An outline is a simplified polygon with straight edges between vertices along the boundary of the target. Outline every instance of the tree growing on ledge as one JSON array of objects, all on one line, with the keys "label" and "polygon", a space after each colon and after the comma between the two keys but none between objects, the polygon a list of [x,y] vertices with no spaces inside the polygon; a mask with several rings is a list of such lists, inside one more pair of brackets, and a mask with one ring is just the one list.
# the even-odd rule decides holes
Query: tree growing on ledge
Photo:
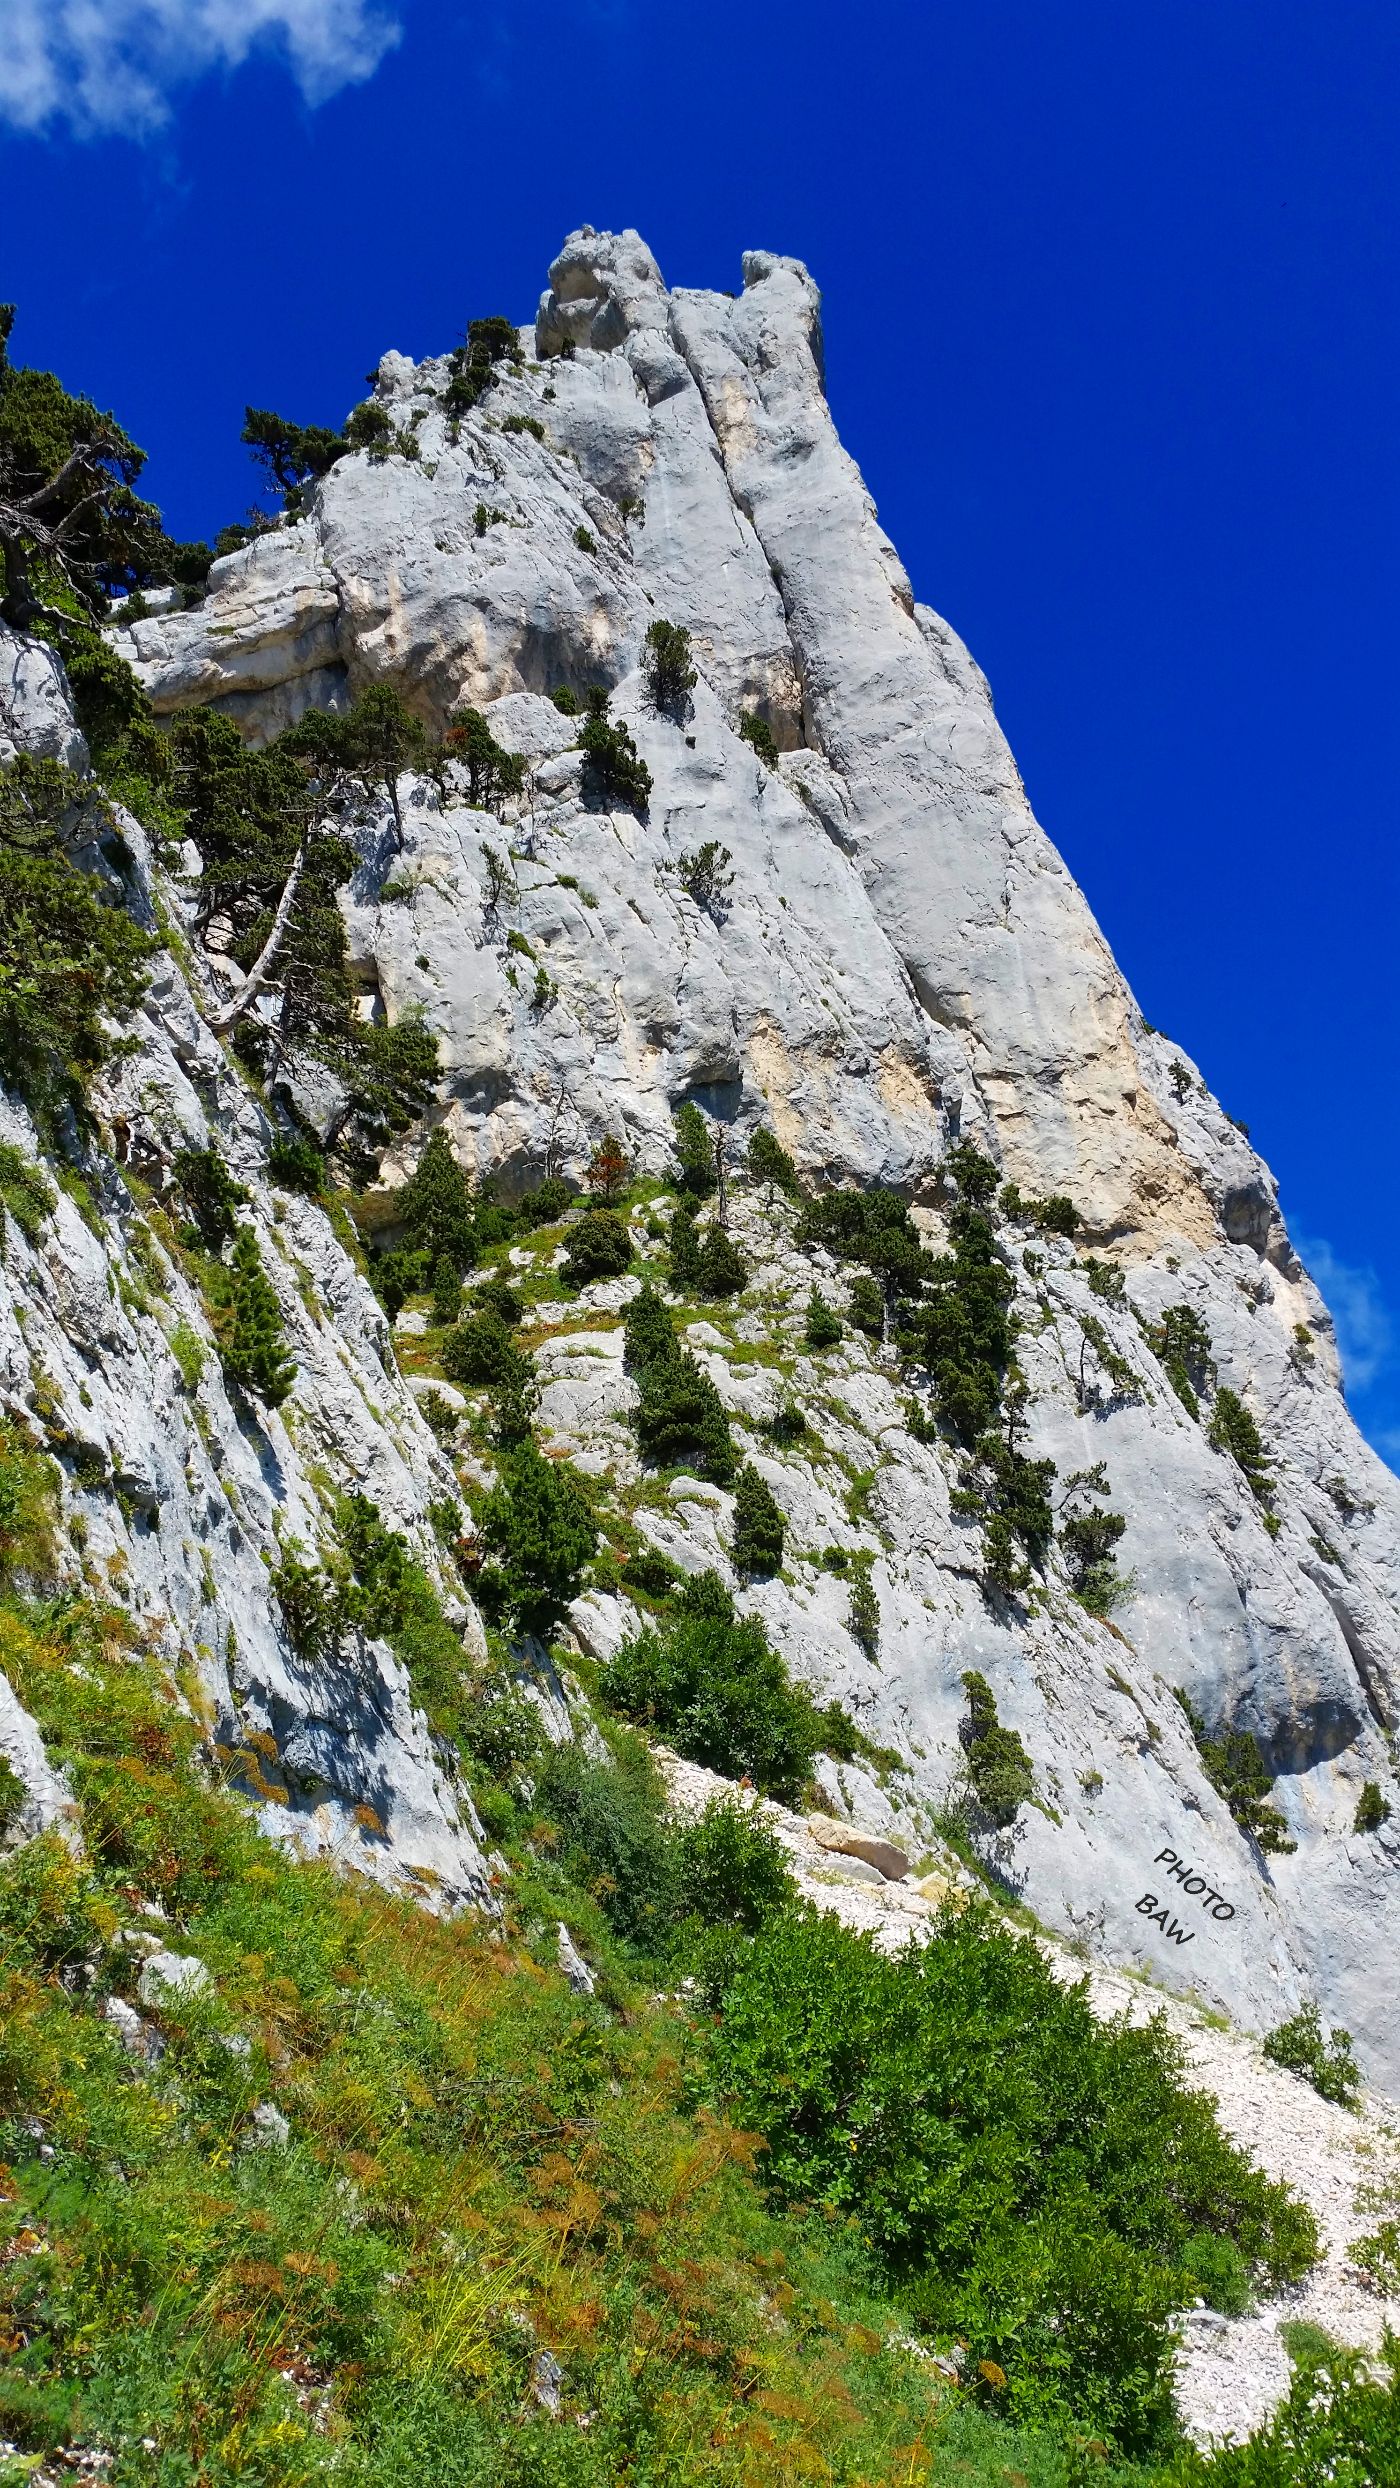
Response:
[{"label": "tree growing on ledge", "polygon": [[644,667],[649,697],[657,710],[677,715],[682,713],[699,678],[691,659],[691,645],[689,631],[658,618],[650,626],[646,635]]}]

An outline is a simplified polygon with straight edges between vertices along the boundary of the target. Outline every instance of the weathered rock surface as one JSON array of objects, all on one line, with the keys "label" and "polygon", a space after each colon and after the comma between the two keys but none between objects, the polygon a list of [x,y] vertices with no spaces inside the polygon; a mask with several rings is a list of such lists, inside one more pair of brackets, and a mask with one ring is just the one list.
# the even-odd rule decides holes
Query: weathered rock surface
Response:
[{"label": "weathered rock surface", "polygon": [[[436,727],[469,700],[529,763],[524,796],[499,818],[404,780],[405,852],[368,826],[346,914],[367,1011],[422,1010],[440,1040],[445,1124],[465,1165],[516,1190],[545,1171],[577,1172],[609,1128],[648,1172],[666,1168],[672,1113],[691,1096],[742,1141],[764,1121],[812,1181],[899,1184],[940,1238],[938,1165],[958,1134],[974,1134],[1027,1191],[1072,1195],[1091,1246],[1125,1274],[1123,1301],[1093,1293],[1084,1260],[1053,1237],[1013,1256],[1033,1451],[1069,1474],[1105,1462],[1133,1590],[1110,1624],[1086,1615],[1057,1562],[1029,1608],[995,1607],[981,1588],[979,1531],[951,1502],[957,1461],[909,1432],[898,1370],[855,1337],[822,1359],[801,1346],[801,1308],[814,1276],[839,1299],[841,1276],[794,1251],[786,1213],[748,1193],[735,1208],[754,1287],[699,1350],[790,1525],[784,1576],[745,1593],[797,1671],[909,1763],[886,1816],[850,1810],[913,1857],[962,1763],[963,1670],[981,1669],[1034,1761],[1037,1795],[988,1860],[1051,1926],[1264,2030],[1310,1994],[1352,2031],[1371,2078],[1400,2090],[1392,1964],[1400,1924],[1400,1801],[1391,1744],[1400,1714],[1400,1490],[1346,1414],[1329,1317],[1284,1231],[1270,1174],[1170,1041],[1147,1029],[1071,876],[1032,816],[980,672],[950,628],[916,600],[824,403],[817,289],[796,261],[750,253],[741,296],[669,291],[640,237],[579,232],[563,246],[519,366],[454,426],[442,405],[448,364],[385,355],[374,391],[420,455],[344,458],[288,524],[217,566],[203,607],[144,619],[118,635],[161,712],[212,697],[256,737],[388,680]],[[261,1189],[254,1212],[304,1367],[289,1421],[249,1444],[210,1370],[206,1440],[188,1424],[160,1322],[107,1295],[105,1270],[125,1249],[119,1205],[100,1244],[63,1203],[52,1256],[6,1247],[32,1326],[12,1347],[10,1389],[25,1395],[31,1349],[59,1377],[64,1422],[157,1496],[161,1530],[130,1532],[110,1492],[91,1494],[92,1557],[125,1548],[144,1602],[205,1649],[232,1737],[240,1669],[250,1708],[311,1782],[278,1818],[320,1839],[311,1789],[336,1788],[334,1824],[391,1792],[409,1827],[395,1852],[453,1878],[431,1841],[464,1842],[386,1655],[368,1651],[365,1678],[307,1687],[276,1633],[260,1554],[316,1527],[310,1463],[333,1459],[420,1541],[439,1457],[396,1374],[378,1313],[317,1212]],[[258,1119],[172,967],[108,1109],[157,1148],[215,1123],[237,1173],[257,1187]],[[627,1283],[589,1292],[590,1327],[537,1342],[544,1431],[622,1494],[642,1492],[615,1322]],[[1169,1386],[1145,1329],[1178,1303],[1202,1315],[1220,1375],[1254,1411],[1276,1464],[1276,1524]],[[1257,1738],[1296,1850],[1262,1855],[1208,1780],[1175,1692]],[[604,682],[654,776],[646,817],[598,808],[551,690]],[[680,1479],[636,1508],[637,1525],[684,1570],[727,1568],[730,1498]],[[645,631],[658,615],[690,629],[701,678],[684,719],[654,712],[640,670]],[[849,1585],[820,1560],[825,1548],[869,1553],[882,1621],[874,1659],[849,1631]],[[605,1656],[629,1625],[624,1603],[599,1592],[574,1610],[580,1641]],[[678,867],[708,840],[728,849],[728,893],[697,905]],[[761,1430],[781,1383],[811,1414],[807,1442],[782,1450]],[[768,719],[781,755],[770,770],[737,731],[746,710]],[[1352,1828],[1366,1780],[1397,1808],[1379,1833]],[[198,1552],[212,1536],[219,1606],[203,1616]]]}]

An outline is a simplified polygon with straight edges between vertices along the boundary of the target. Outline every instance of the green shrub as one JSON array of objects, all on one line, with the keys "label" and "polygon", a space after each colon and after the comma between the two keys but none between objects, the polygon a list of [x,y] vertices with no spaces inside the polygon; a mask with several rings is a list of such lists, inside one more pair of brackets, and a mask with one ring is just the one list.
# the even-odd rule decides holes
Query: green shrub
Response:
[{"label": "green shrub", "polygon": [[556,1827],[556,1861],[565,1874],[598,1902],[614,1932],[642,1953],[661,1953],[667,1948],[680,1897],[676,1839],[664,1815],[664,1794],[656,1767],[640,1742],[628,1739],[609,1759],[591,1757],[573,1741],[553,1748],[547,1756],[536,1787],[535,1806]]},{"label": "green shrub", "polygon": [[738,728],[739,737],[749,744],[759,759],[768,769],[776,769],[779,755],[771,727],[766,718],[756,712],[745,712],[741,717]]},{"label": "green shrub", "polygon": [[747,1264],[725,1228],[712,1219],[705,1228],[700,1240],[697,1277],[700,1292],[710,1300],[726,1298],[742,1291],[748,1281],[749,1273]]},{"label": "green shrub", "polygon": [[725,1409],[713,1382],[673,1338],[673,1353],[653,1358],[638,1371],[639,1401],[636,1417],[639,1444],[644,1458],[661,1467],[693,1466],[700,1475],[723,1484],[735,1474],[736,1458]]},{"label": "green shrub", "polygon": [[762,1476],[748,1461],[739,1468],[734,1485],[735,1502],[732,1558],[736,1571],[743,1577],[764,1577],[781,1570],[786,1526],[782,1510]]},{"label": "green shrub", "polygon": [[520,794],[523,785],[525,764],[522,756],[510,753],[497,743],[483,714],[471,706],[452,716],[444,741],[446,749],[464,765],[468,779],[468,803],[472,809],[493,810],[504,798]]},{"label": "green shrub", "polygon": [[1089,1613],[1105,1616],[1128,1594],[1130,1584],[1118,1573],[1113,1560],[1114,1551],[1127,1530],[1126,1518],[1102,1507],[1101,1499],[1109,1492],[1106,1471],[1102,1463],[1069,1478],[1058,1532],[1070,1573],[1071,1589]]},{"label": "green shrub", "polygon": [[752,1934],[775,1913],[793,1904],[797,1890],[782,1847],[755,1807],[728,1798],[711,1802],[700,1817],[685,1826],[678,1839],[678,1886],[689,1915],[704,1929],[733,1928]]},{"label": "green shrub", "polygon": [[542,444],[546,439],[546,427],[540,419],[522,414],[512,414],[504,419],[501,425],[502,432],[506,434],[528,434]]},{"label": "green shrub", "polygon": [[1190,1305],[1180,1304],[1166,1308],[1159,1321],[1148,1329],[1147,1338],[1175,1392],[1194,1419],[1199,1417],[1199,1395],[1215,1384],[1216,1364],[1211,1352],[1210,1334],[1201,1315]]},{"label": "green shrub", "polygon": [[285,1353],[285,1338],[279,1301],[263,1270],[256,1232],[247,1224],[238,1228],[233,1250],[231,1303],[220,1333],[220,1352],[226,1375],[270,1408],[280,1407],[290,1393],[297,1371],[296,1362]]},{"label": "green shrub", "polygon": [[591,691],[586,695],[587,717],[578,739],[585,756],[584,789],[587,800],[603,808],[621,807],[646,814],[652,785],[651,773],[638,754],[634,740],[625,725],[607,720],[607,692]]},{"label": "green shrub", "polygon": [[650,623],[645,640],[644,671],[649,697],[657,710],[678,713],[688,704],[688,697],[699,679],[691,659],[691,643],[688,631],[661,618]]},{"label": "green shrub", "polygon": [[1013,1279],[995,1251],[995,1231],[986,1207],[996,1187],[996,1169],[970,1144],[960,1143],[945,1163],[959,1193],[948,1215],[951,1251],[935,1262],[927,1297],[910,1327],[914,1349],[930,1373],[938,1417],[960,1441],[970,1446],[982,1437],[1000,1408],[1003,1383],[1011,1355]]},{"label": "green shrub", "polygon": [[702,842],[698,849],[682,853],[674,868],[681,884],[697,908],[710,915],[718,923],[724,920],[734,876],[728,868],[732,862],[731,851],[716,840]]},{"label": "green shrub", "polygon": [[1254,1417],[1236,1393],[1223,1385],[1217,1393],[1208,1434],[1210,1445],[1233,1458],[1257,1500],[1267,1508],[1271,1506],[1274,1492],[1273,1465]]},{"label": "green shrub", "polygon": [[847,1623],[851,1634],[868,1658],[875,1660],[879,1649],[880,1612],[879,1601],[872,1577],[874,1558],[869,1552],[857,1552],[849,1558],[851,1585]]},{"label": "green shrub", "polygon": [[249,1199],[247,1189],[233,1178],[216,1146],[210,1145],[202,1149],[183,1149],[175,1153],[171,1169],[192,1232],[189,1240],[203,1245],[206,1250],[217,1253],[233,1240],[238,1224],[235,1213]]},{"label": "green shrub", "polygon": [[546,1177],[531,1191],[523,1195],[516,1206],[516,1219],[525,1231],[555,1222],[564,1215],[576,1196],[576,1188],[562,1177]]},{"label": "green shrub", "polygon": [[600,1209],[587,1212],[569,1228],[562,1274],[569,1284],[582,1285],[591,1281],[621,1275],[630,1268],[633,1256],[630,1230],[626,1219],[613,1210]]},{"label": "green shrub", "polygon": [[566,716],[573,716],[578,713],[579,705],[577,694],[567,685],[562,685],[555,688],[549,695],[552,702],[560,713]]},{"label": "green shrub", "polygon": [[1285,1817],[1268,1802],[1273,1782],[1254,1738],[1247,1732],[1230,1726],[1213,1738],[1185,1692],[1178,1688],[1175,1697],[1188,1720],[1207,1778],[1225,1800],[1235,1821],[1266,1852],[1286,1854],[1295,1851],[1297,1843],[1288,1836]]},{"label": "green shrub", "polygon": [[473,1311],[492,1313],[509,1327],[517,1327],[524,1318],[524,1304],[501,1271],[497,1271],[472,1291],[471,1302]]},{"label": "green shrub", "polygon": [[269,1579],[281,1611],[287,1638],[298,1659],[312,1663],[324,1657],[336,1644],[342,1625],[342,1612],[333,1584],[319,1566],[308,1564],[295,1546],[285,1548]]},{"label": "green shrub", "polygon": [[432,1271],[433,1321],[441,1327],[448,1328],[456,1324],[460,1317],[462,1294],[462,1282],[457,1266],[447,1254],[438,1257]]},{"label": "green shrub", "polygon": [[472,1268],[477,1257],[478,1244],[471,1190],[466,1176],[455,1159],[445,1133],[439,1128],[428,1137],[413,1174],[398,1193],[395,1205],[408,1245],[424,1254],[429,1270],[445,1254],[461,1272]]},{"label": "green shrub", "polygon": [[269,1145],[266,1164],[269,1181],[281,1188],[314,1197],[324,1190],[326,1178],[325,1162],[322,1152],[312,1140],[303,1134],[278,1133]]},{"label": "green shrub", "polygon": [[528,1404],[534,1389],[532,1365],[512,1335],[511,1326],[494,1307],[488,1305],[445,1335],[439,1349],[440,1362],[447,1379],[469,1388],[484,1388]]},{"label": "green shrub", "polygon": [[767,1129],[761,1126],[752,1134],[747,1151],[747,1167],[751,1179],[782,1191],[795,1200],[800,1198],[800,1182],[794,1160]]},{"label": "green shrub", "polygon": [[838,1345],[843,1335],[843,1325],[839,1316],[818,1288],[814,1286],[809,1297],[804,1324],[804,1343],[811,1350],[818,1352]]},{"label": "green shrub", "polygon": [[449,358],[449,377],[443,404],[454,436],[459,420],[474,407],[499,376],[500,365],[517,366],[522,360],[518,334],[511,322],[503,316],[493,315],[468,321],[466,342],[454,350]]},{"label": "green shrub", "polygon": [[674,1151],[679,1164],[681,1182],[685,1191],[697,1199],[706,1197],[717,1188],[717,1173],[714,1138],[705,1115],[693,1101],[687,1100],[679,1108],[674,1119]]},{"label": "green shrub", "polygon": [[598,1542],[598,1526],[579,1482],[566,1462],[547,1460],[528,1438],[504,1455],[499,1483],[484,1500],[478,1523],[480,1539],[493,1558],[480,1575],[479,1594],[489,1611],[509,1618],[520,1630],[547,1639],[557,1628],[565,1609],[582,1589],[585,1570]]},{"label": "green shrub", "polygon": [[1288,2393],[1270,2418],[1243,2444],[1225,2444],[1206,2451],[1183,2445],[1158,2476],[1159,2488],[1382,2488],[1400,2476],[1400,2342],[1388,2333],[1380,2352],[1354,2352],[1315,2333],[1305,2346],[1300,2338],[1308,2328],[1295,2324],[1284,2328],[1295,2363]]},{"label": "green shrub", "polygon": [[[591,532],[585,525],[581,524],[575,528],[573,540],[576,546],[587,555],[592,556],[596,554],[597,548],[596,541]],[[559,706],[563,709],[563,697],[567,697],[572,705],[562,712],[568,714],[576,713],[577,705],[574,695],[565,691],[563,696],[559,693],[552,695]]]},{"label": "green shrub", "polygon": [[702,1253],[700,1233],[693,1211],[681,1203],[671,1215],[667,1237],[673,1287],[687,1291],[698,1290],[702,1282]]},{"label": "green shrub", "polygon": [[885,1321],[885,1294],[880,1282],[872,1276],[861,1274],[851,1281],[849,1293],[849,1316],[854,1327],[876,1342],[883,1340]]},{"label": "green shrub", "polygon": [[1325,2037],[1316,2003],[1309,2002],[1265,2037],[1262,2051],[1270,2061],[1303,2076],[1322,2097],[1349,2108],[1355,2106],[1361,2090],[1361,2075],[1355,2061],[1350,2033],[1336,2027]]},{"label": "green shrub", "polygon": [[1367,1834],[1377,1831],[1389,1819],[1391,1808],[1375,1781],[1366,1781],[1356,1807],[1353,1828],[1357,1833]]},{"label": "green shrub", "polygon": [[0,1143],[0,1238],[5,1215],[11,1216],[28,1242],[36,1244],[56,1204],[57,1194],[40,1169],[14,1143]]},{"label": "green shrub", "polygon": [[1010,1935],[980,1909],[945,1915],[933,1941],[890,1958],[828,1916],[806,1909],[775,1912],[717,1982],[721,2020],[711,2042],[712,2081],[730,2113],[765,2140],[762,2174],[773,2195],[856,2221],[918,2322],[937,2339],[965,2342],[968,2374],[987,2359],[1003,2374],[1004,2407],[1014,2420],[1070,2419],[1137,2456],[1166,2452],[1176,2436],[1170,2396],[1171,2309],[1196,2292],[1204,2236],[1229,2240],[1243,2265],[1275,2283],[1305,2270],[1317,2247],[1311,2215],[1247,2162],[1220,2131],[1213,2102],[1181,2084],[1182,2053],[1159,2020],[1141,2028],[1096,2022],[1084,1988],[1062,1989],[1032,1941]]},{"label": "green shrub", "polygon": [[728,1614],[682,1612],[663,1629],[648,1628],[616,1653],[603,1672],[604,1698],[627,1719],[650,1728],[688,1758],[733,1778],[747,1777],[763,1792],[789,1803],[798,1800],[823,1741],[820,1716],[806,1691],[791,1684],[784,1661],[771,1647],[757,1619],[736,1620],[727,1598]]},{"label": "green shrub", "polygon": [[1035,1790],[1031,1760],[1019,1735],[1000,1724],[995,1698],[985,1678],[978,1671],[966,1671],[961,1679],[968,1699],[968,1717],[962,1733],[969,1781],[976,1803],[997,1828],[1009,1828],[1021,1806],[1029,1802]]}]

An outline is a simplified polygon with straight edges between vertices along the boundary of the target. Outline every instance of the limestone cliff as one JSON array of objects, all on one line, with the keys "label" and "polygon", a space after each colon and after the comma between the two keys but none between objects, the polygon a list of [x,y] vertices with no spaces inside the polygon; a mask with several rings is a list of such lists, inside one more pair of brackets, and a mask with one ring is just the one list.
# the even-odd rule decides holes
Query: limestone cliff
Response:
[{"label": "limestone cliff", "polygon": [[[640,237],[580,231],[563,246],[523,354],[471,412],[448,415],[448,362],[382,358],[374,397],[417,453],[344,457],[301,515],[216,566],[203,604],[138,620],[116,636],[161,714],[213,700],[254,740],[387,681],[435,728],[470,701],[529,770],[504,819],[404,782],[405,852],[370,818],[347,911],[366,1011],[422,1010],[440,1042],[443,1123],[464,1165],[517,1191],[545,1171],[578,1174],[606,1129],[653,1173],[669,1167],[673,1112],[689,1097],[742,1140],[763,1122],[791,1152],[809,1185],[898,1186],[939,1241],[942,1160],[970,1135],[1026,1193],[1072,1196],[1081,1236],[1013,1252],[1032,1448],[1068,1475],[1105,1463],[1133,1589],[1110,1622],[1087,1615],[1055,1568],[1029,1607],[988,1601],[947,1447],[914,1437],[890,1352],[854,1339],[821,1363],[803,1349],[801,1311],[815,1271],[838,1298],[842,1274],[796,1249],[787,1215],[741,1196],[733,1215],[756,1275],[734,1319],[691,1333],[790,1524],[783,1578],[747,1591],[791,1665],[910,1763],[897,1819],[926,1826],[959,1761],[963,1671],[979,1668],[1033,1758],[1039,1792],[992,1862],[1047,1923],[1265,2029],[1310,1993],[1352,2031],[1371,2077],[1400,2090],[1388,1964],[1400,1927],[1397,1832],[1353,1829],[1365,1782],[1400,1800],[1392,1754],[1400,1690],[1400,1490],[1347,1416],[1328,1315],[1284,1231],[1270,1174],[1173,1044],[1144,1024],[1084,899],[1030,810],[980,672],[949,626],[917,601],[825,405],[818,291],[797,261],[749,253],[741,296],[668,289]],[[397,1373],[380,1315],[320,1211],[267,1187],[260,1120],[172,956],[153,984],[140,1039],[98,1103],[111,1156],[132,1166],[212,1128],[246,1183],[302,1366],[287,1418],[250,1443],[211,1374],[191,1400],[168,1345],[168,1311],[200,1328],[168,1270],[160,1310],[138,1304],[125,1192],[113,1163],[98,1236],[61,1202],[52,1248],[7,1244],[0,1354],[15,1405],[51,1387],[58,1421],[93,1457],[66,1465],[91,1564],[126,1565],[139,1598],[198,1659],[228,1736],[264,1727],[294,1775],[276,1801],[296,1837],[352,1838],[357,1802],[388,1817],[367,1861],[480,1896],[482,1859],[385,1652],[369,1646],[353,1690],[293,1662],[261,1558],[288,1536],[313,1541],[316,1463],[361,1483],[421,1540],[444,1467]],[[631,1280],[590,1291],[597,1327],[544,1338],[537,1355],[551,1437],[622,1489],[637,1483],[616,1320]],[[1148,1335],[1166,1307],[1202,1317],[1218,1379],[1253,1411],[1277,1465],[1271,1511],[1172,1388]],[[606,682],[653,775],[646,816],[599,807],[554,691]],[[1265,1856],[1207,1777],[1176,1688],[1213,1729],[1238,1726],[1258,1742],[1295,1849]],[[728,1498],[675,1486],[636,1520],[682,1568],[727,1567]],[[639,671],[647,627],[659,616],[690,630],[701,677],[684,720],[655,712]],[[11,735],[57,751],[72,725],[39,650],[10,647]],[[852,1634],[828,1547],[871,1555],[882,1624],[874,1656]],[[728,911],[697,906],[676,866],[709,839],[730,850]],[[627,1628],[625,1602],[604,1591],[574,1611],[580,1641],[607,1649]],[[812,1422],[806,1449],[767,1438],[776,1365]],[[766,719],[781,756],[769,769],[737,730],[746,712]],[[510,850],[511,890],[493,898],[486,849]],[[1123,1273],[1122,1291],[1096,1289],[1086,1255]],[[518,972],[522,942],[547,974],[540,994]]]}]

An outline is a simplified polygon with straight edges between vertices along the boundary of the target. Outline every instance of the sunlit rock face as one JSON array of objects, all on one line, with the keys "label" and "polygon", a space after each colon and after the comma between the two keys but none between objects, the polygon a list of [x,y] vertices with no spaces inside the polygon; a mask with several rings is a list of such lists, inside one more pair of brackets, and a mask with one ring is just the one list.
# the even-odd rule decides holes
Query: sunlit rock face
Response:
[{"label": "sunlit rock face", "polygon": [[[794,1667],[907,1757],[910,1820],[938,1805],[962,1761],[963,1670],[979,1668],[1034,1759],[1038,1795],[1000,1845],[997,1869],[1045,1920],[1263,2029],[1315,1993],[1377,2076],[1400,2088],[1391,1966],[1400,1929],[1395,1829],[1353,1830],[1367,1780],[1400,1802],[1390,1750],[1400,1701],[1400,1495],[1347,1416],[1328,1315],[1285,1235],[1270,1174],[1170,1040],[1147,1028],[1075,883],[1032,815],[981,673],[950,627],[917,600],[825,404],[818,289],[798,261],[750,252],[738,295],[669,289],[640,236],[579,231],[560,250],[521,353],[466,416],[447,413],[448,361],[383,357],[374,393],[416,455],[346,456],[290,522],[215,567],[206,602],[118,634],[160,713],[212,699],[262,741],[300,714],[389,681],[435,729],[471,703],[528,763],[525,795],[500,818],[405,780],[403,854],[368,826],[346,913],[366,1010],[424,1012],[440,1043],[442,1117],[463,1163],[511,1193],[548,1170],[576,1173],[609,1128],[644,1169],[665,1171],[674,1109],[693,1097],[742,1144],[764,1122],[811,1184],[897,1185],[940,1241],[940,1163],[956,1137],[974,1136],[1025,1193],[1071,1195],[1083,1221],[1076,1245],[1011,1233],[1031,1450],[1069,1475],[1105,1463],[1131,1588],[1109,1623],[1085,1614],[1056,1564],[1029,1606],[989,1601],[949,1446],[914,1440],[893,1355],[850,1335],[833,1368],[803,1353],[800,1316],[814,1273],[781,1209],[739,1194],[735,1214],[760,1291],[704,1353],[790,1523],[784,1578],[748,1592]],[[359,1431],[361,1470],[412,1521],[435,1461],[358,1281],[315,1211],[297,1206],[295,1248],[337,1316],[297,1385],[309,1436]],[[1219,1376],[1254,1412],[1275,1464],[1273,1516],[1170,1385],[1146,1334],[1176,1304],[1201,1314]],[[623,1473],[630,1385],[615,1355],[541,1349],[545,1427],[591,1467]],[[211,1042],[174,970],[139,1058],[121,1067],[122,1113],[133,1132],[205,1113],[187,1068]],[[1207,1721],[1256,1738],[1295,1849],[1262,1855],[1206,1777],[1176,1687]],[[600,805],[555,692],[605,684],[654,778],[645,814]],[[644,688],[643,641],[658,617],[688,629],[700,678],[684,715],[657,712]],[[654,1528],[676,1561],[725,1563],[726,1499],[677,1499]],[[172,1475],[159,1596],[190,1604],[205,1521]],[[847,1587],[818,1561],[831,1543],[872,1553],[882,1621],[876,1660],[850,1634]],[[785,1356],[785,1385],[812,1415],[807,1448],[768,1439],[759,1333]],[[40,1271],[31,1298],[55,1332],[129,1317],[99,1304],[96,1260],[86,1311]],[[708,840],[728,850],[725,903],[696,904],[680,866]],[[219,1128],[253,1169],[255,1109],[221,1088]],[[432,1756],[390,1719],[394,1753],[428,1809]],[[251,1506],[267,1528],[296,1471],[250,1471]],[[59,732],[41,668],[23,690],[35,736]],[[165,1439],[146,1367],[118,1390]],[[746,714],[768,723],[779,757],[770,768],[738,732]],[[604,1641],[627,1621],[603,1595],[578,1624]],[[1123,1272],[1121,1301],[1091,1291],[1089,1253]],[[347,1753],[371,1732],[347,1711],[334,1725]],[[139,1349],[90,1338],[100,1370]],[[260,1699],[281,1699],[270,1635]],[[348,1390],[380,1412],[349,1425]],[[850,1479],[876,1472],[853,1520]]]}]

